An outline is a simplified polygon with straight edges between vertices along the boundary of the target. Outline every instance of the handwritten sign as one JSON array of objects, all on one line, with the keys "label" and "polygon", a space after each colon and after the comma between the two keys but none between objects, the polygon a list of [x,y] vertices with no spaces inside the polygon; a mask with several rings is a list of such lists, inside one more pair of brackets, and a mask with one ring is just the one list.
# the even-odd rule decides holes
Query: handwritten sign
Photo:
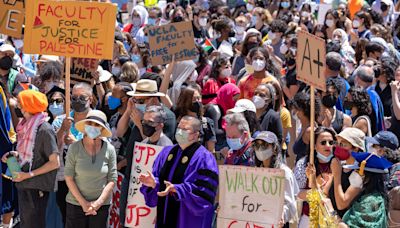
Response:
[{"label": "handwritten sign", "polygon": [[26,2],[26,15],[24,49],[25,53],[38,54],[45,54],[61,56],[86,58],[107,59],[112,59],[114,38],[114,34],[116,15],[116,5],[108,3],[87,2],[35,0],[30,0]]},{"label": "handwritten sign", "polygon": [[22,26],[24,22],[24,0],[4,0],[0,1],[0,33],[8,35],[13,37],[20,38],[22,37]]},{"label": "handwritten sign", "polygon": [[325,41],[318,37],[303,31],[299,31],[298,34],[298,42],[296,63],[297,79],[307,84],[323,91],[326,91],[326,81],[324,73],[326,65],[325,62],[326,49],[325,48]]},{"label": "handwritten sign", "polygon": [[145,202],[144,197],[140,192],[140,188],[142,185],[138,178],[141,173],[147,173],[147,170],[151,172],[154,161],[158,154],[162,149],[162,147],[158,146],[140,143],[136,142],[133,153],[134,153],[132,165],[131,176],[128,192],[128,198],[127,203],[126,214],[125,227],[155,227],[156,212],[156,208],[151,208],[146,206]]},{"label": "handwritten sign", "polygon": [[218,228],[238,227],[242,228],[249,227],[256,227],[261,228],[272,227],[276,227],[282,217],[283,207],[284,202],[285,176],[284,170],[239,166],[221,165],[219,168],[219,181],[220,185],[219,194],[220,209],[218,214],[217,225]]},{"label": "handwritten sign", "polygon": [[97,71],[98,65],[98,61],[97,59],[77,58],[73,58],[72,60],[70,72],[71,74],[71,86],[79,82],[85,82],[89,84],[93,83],[92,82],[93,74]]},{"label": "handwritten sign", "polygon": [[107,228],[117,228],[121,227],[120,222],[120,215],[119,211],[120,205],[121,187],[124,176],[122,173],[118,172],[118,176],[117,183],[114,187],[112,197],[112,203],[109,209],[109,213],[108,220],[107,224],[108,224]]},{"label": "handwritten sign", "polygon": [[172,23],[167,25],[161,26],[155,26],[147,28],[147,33],[149,38],[150,52],[151,59],[152,65],[160,65],[167,64],[171,62],[174,56],[176,61],[180,61],[185,60],[194,59],[198,54],[197,48],[195,47],[193,31],[192,24],[191,22],[180,22],[178,23]]}]

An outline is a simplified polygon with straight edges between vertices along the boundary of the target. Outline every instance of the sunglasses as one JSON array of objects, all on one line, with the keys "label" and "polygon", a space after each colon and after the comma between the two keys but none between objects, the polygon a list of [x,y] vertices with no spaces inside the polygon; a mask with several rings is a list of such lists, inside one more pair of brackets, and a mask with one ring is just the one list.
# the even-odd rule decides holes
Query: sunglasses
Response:
[{"label": "sunglasses", "polygon": [[333,146],[334,145],[334,141],[333,140],[329,141],[325,140],[323,141],[321,141],[320,144],[324,146]]},{"label": "sunglasses", "polygon": [[261,143],[253,142],[252,145],[253,148],[256,149],[265,149],[269,147],[267,146],[271,145],[265,142]]},{"label": "sunglasses", "polygon": [[52,99],[51,98],[50,103],[52,103],[56,102],[57,104],[62,103],[64,103],[64,99],[60,98],[56,99]]},{"label": "sunglasses", "polygon": [[71,97],[71,101],[83,101],[81,102],[87,101],[89,100],[89,96],[86,96],[83,95],[79,96],[73,96]]}]

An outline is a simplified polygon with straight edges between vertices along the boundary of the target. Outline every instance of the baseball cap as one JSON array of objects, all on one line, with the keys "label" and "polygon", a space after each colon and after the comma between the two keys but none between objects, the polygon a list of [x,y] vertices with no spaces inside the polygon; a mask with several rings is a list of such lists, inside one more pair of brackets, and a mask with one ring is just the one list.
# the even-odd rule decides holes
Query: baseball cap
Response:
[{"label": "baseball cap", "polygon": [[399,142],[397,136],[393,133],[389,131],[380,131],[373,137],[367,137],[366,140],[367,142],[372,144],[382,146],[380,147],[385,147],[390,149],[395,150],[399,147]]},{"label": "baseball cap", "polygon": [[263,132],[259,132],[255,138],[254,137],[253,141],[260,140],[264,141],[271,144],[273,143],[277,143],[278,142],[278,138],[277,137],[273,132],[267,131],[261,131]]},{"label": "baseball cap", "polygon": [[0,52],[7,52],[9,51],[14,53],[15,55],[15,49],[12,45],[5,43],[1,45],[0,48]]},{"label": "baseball cap", "polygon": [[256,113],[256,108],[254,104],[251,100],[245,99],[241,99],[237,101],[234,108],[228,110],[228,113],[241,113],[245,111],[250,111]]}]

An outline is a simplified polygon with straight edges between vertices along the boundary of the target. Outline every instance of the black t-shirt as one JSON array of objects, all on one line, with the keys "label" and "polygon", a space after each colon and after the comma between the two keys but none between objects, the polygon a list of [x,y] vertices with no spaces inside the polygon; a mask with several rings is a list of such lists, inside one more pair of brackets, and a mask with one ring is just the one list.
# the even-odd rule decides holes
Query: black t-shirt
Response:
[{"label": "black t-shirt", "polygon": [[388,85],[382,90],[379,86],[379,80],[376,84],[375,89],[376,92],[379,96],[382,102],[384,111],[384,115],[385,117],[389,117],[391,116],[392,98],[391,89],[389,85]]},{"label": "black t-shirt", "polygon": [[[343,210],[338,210],[335,198],[334,190],[334,186],[333,183],[331,187],[329,190],[329,198],[331,199],[332,205],[335,210],[341,218],[343,217],[348,208]],[[341,179],[341,183],[343,191],[345,193],[349,186],[350,188],[349,176],[350,176],[352,172],[351,171],[346,173],[342,171]]]},{"label": "black t-shirt", "polygon": [[263,131],[270,131],[274,133],[277,137],[280,143],[282,143],[283,133],[282,120],[281,122],[280,114],[281,113],[277,112],[271,108],[269,108],[265,114],[260,118],[261,124],[260,130]]},{"label": "black t-shirt", "polygon": [[[33,158],[31,170],[32,171],[42,166],[49,161],[49,156],[55,153],[59,153],[56,138],[56,134],[52,126],[48,122],[44,122],[38,129],[35,139],[34,149],[33,150]],[[56,178],[57,168],[47,173],[33,177],[18,183],[16,183],[16,187],[20,189],[33,189],[45,191],[49,192],[54,190]],[[29,164],[27,163],[20,169],[24,172],[29,172]]]}]

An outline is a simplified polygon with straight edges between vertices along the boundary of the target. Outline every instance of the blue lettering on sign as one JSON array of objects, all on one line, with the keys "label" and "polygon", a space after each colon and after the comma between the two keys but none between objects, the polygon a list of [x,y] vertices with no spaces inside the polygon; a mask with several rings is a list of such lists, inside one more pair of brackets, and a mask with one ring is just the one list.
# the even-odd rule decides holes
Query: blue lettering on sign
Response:
[{"label": "blue lettering on sign", "polygon": [[177,32],[177,30],[174,25],[172,25],[168,27],[162,26],[164,27],[150,27],[148,31],[149,31],[149,36],[164,35],[168,34],[169,33]]}]

